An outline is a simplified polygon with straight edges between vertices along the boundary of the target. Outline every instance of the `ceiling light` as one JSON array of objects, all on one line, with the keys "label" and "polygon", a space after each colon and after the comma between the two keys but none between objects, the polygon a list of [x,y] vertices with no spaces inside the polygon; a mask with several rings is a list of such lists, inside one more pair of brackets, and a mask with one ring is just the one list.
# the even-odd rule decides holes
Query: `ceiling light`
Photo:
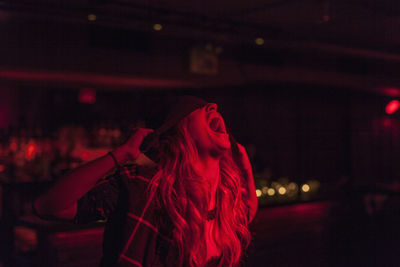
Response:
[{"label": "ceiling light", "polygon": [[91,21],[96,21],[97,17],[95,14],[89,14],[88,16],[88,20]]},{"label": "ceiling light", "polygon": [[163,26],[162,28],[162,25],[157,23],[158,24],[154,24],[153,27],[153,29],[156,31],[158,31],[162,30]]},{"label": "ceiling light", "polygon": [[264,39],[260,37],[259,37],[255,39],[255,43],[258,45],[263,45],[264,43]]}]

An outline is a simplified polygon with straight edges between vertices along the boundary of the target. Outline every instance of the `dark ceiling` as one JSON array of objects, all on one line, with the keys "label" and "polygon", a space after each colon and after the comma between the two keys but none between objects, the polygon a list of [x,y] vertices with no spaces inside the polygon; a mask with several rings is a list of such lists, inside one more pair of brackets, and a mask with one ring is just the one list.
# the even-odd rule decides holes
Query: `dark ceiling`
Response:
[{"label": "dark ceiling", "polygon": [[[158,33],[165,37],[182,38],[210,41],[225,46],[243,47],[250,44],[254,45],[254,40],[259,37],[264,39],[264,47],[274,48],[276,61],[280,61],[279,50],[284,49],[303,53],[309,62],[315,59],[309,55],[316,51],[336,55],[340,59],[328,63],[331,56],[319,56],[317,67],[331,64],[335,71],[361,75],[375,74],[386,75],[397,82],[397,70],[400,66],[400,2],[391,0],[306,0],[302,1],[284,0],[253,0],[249,1],[207,0],[199,1],[169,0],[85,0],[2,0],[0,4],[0,21],[38,18],[52,21],[88,23],[88,14],[96,14],[96,24],[124,29],[131,29],[154,33],[152,26],[156,23],[163,24],[163,31]],[[292,61],[306,62],[301,56],[296,55]],[[251,47],[248,51],[247,60],[251,60]]]},{"label": "dark ceiling", "polygon": [[7,15],[44,16],[52,16],[62,20],[86,20],[87,12],[95,12],[102,23],[118,25],[125,27],[140,27],[146,23],[164,23],[166,29],[178,34],[182,31],[198,33],[202,32],[202,37],[217,38],[225,40],[243,40],[259,36],[271,41],[318,43],[365,49],[393,53],[400,53],[400,2],[391,0],[306,0],[302,1],[284,0],[221,1],[209,0],[198,1],[170,0],[94,0],[90,1],[68,0],[59,1],[43,0],[10,0],[0,2],[0,7],[3,13],[3,17]]}]

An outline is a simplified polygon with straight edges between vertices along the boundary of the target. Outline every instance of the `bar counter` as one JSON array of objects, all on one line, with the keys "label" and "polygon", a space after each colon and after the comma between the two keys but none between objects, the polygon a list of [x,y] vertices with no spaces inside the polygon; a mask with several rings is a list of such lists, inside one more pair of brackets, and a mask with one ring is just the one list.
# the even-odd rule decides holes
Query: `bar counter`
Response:
[{"label": "bar counter", "polygon": [[57,267],[61,266],[65,267],[70,266],[80,266],[85,267],[98,266],[102,253],[102,239],[104,228],[104,223],[100,222],[86,225],[77,225],[72,223],[66,222],[44,221],[35,216],[26,216],[19,219],[14,228],[14,239],[15,251],[17,254],[17,260],[29,262],[29,266],[53,266]]}]

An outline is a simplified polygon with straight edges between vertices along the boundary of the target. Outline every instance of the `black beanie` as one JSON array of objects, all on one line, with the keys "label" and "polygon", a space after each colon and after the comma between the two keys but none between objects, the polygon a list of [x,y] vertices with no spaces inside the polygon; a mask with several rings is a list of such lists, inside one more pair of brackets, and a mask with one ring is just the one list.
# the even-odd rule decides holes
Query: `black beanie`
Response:
[{"label": "black beanie", "polygon": [[141,151],[147,156],[158,163],[159,145],[160,137],[169,130],[175,126],[185,117],[194,111],[205,106],[208,102],[200,98],[192,96],[180,96],[173,99],[169,105],[169,109],[168,114],[163,124],[152,134],[147,137],[144,141],[141,147]]}]

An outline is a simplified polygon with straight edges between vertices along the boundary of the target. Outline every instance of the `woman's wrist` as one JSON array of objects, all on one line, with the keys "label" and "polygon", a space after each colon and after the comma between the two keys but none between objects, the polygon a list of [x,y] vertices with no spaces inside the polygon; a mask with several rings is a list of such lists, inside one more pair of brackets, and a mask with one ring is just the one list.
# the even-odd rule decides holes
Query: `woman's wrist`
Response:
[{"label": "woman's wrist", "polygon": [[111,151],[110,152],[110,153],[113,157],[114,161],[116,161],[115,163],[120,166],[126,163],[126,160],[127,162],[129,158],[128,154],[124,148],[125,147],[119,147]]}]

